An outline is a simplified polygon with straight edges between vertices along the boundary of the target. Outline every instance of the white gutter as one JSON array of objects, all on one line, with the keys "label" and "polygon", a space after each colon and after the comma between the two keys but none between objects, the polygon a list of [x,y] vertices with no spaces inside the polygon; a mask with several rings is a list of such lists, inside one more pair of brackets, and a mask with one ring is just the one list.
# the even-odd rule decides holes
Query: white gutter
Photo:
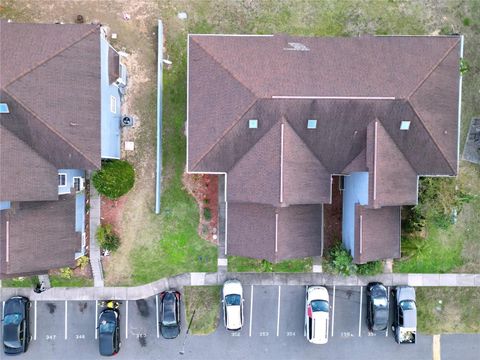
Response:
[{"label": "white gutter", "polygon": [[359,249],[360,255],[362,254],[363,246],[363,217],[364,216],[360,215],[359,232],[359,245],[360,245]]},{"label": "white gutter", "polygon": [[158,53],[157,68],[157,135],[156,158],[156,190],[155,213],[160,214],[161,198],[162,163],[162,121],[163,85],[163,25],[161,20],[158,20],[158,40],[157,49]]},{"label": "white gutter", "polygon": [[[458,114],[457,135],[457,174],[459,173],[460,153],[460,142],[461,120],[461,115],[462,93],[462,80],[463,76],[460,72],[459,83],[459,88],[458,109]],[[463,59],[464,49],[464,37],[465,36],[461,35],[460,59]]]},{"label": "white gutter", "polygon": [[377,152],[377,130],[378,122],[375,122],[374,135],[374,164],[373,183],[373,199],[375,202],[376,198],[376,172]]},{"label": "white gutter", "polygon": [[284,146],[284,125],[282,122],[281,127],[281,143],[280,158],[281,162],[280,167],[280,203],[283,203],[283,166]]},{"label": "white gutter", "polygon": [[7,219],[6,224],[6,261],[8,264],[9,260],[9,222]]},{"label": "white gutter", "polygon": [[280,95],[276,95],[271,97],[273,99],[346,99],[367,100],[395,100],[395,97],[368,97],[356,96],[358,97],[352,96],[300,96]]},{"label": "white gutter", "polygon": [[277,254],[278,250],[278,218],[279,216],[277,212],[275,215],[275,251]]}]

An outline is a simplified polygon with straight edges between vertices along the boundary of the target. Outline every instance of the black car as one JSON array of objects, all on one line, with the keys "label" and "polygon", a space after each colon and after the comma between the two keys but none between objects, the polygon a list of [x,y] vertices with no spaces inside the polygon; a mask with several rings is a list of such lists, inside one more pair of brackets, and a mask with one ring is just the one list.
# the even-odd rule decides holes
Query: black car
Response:
[{"label": "black car", "polygon": [[386,287],[382,284],[377,282],[367,284],[366,296],[367,294],[367,326],[370,331],[385,331],[388,325],[389,311],[389,306]]},{"label": "black car", "polygon": [[166,339],[171,339],[175,338],[179,335],[180,331],[180,304],[181,296],[178,291],[166,291],[160,294],[161,298],[161,312],[160,329],[162,336]]},{"label": "black car", "polygon": [[28,345],[31,340],[29,318],[29,311],[31,304],[28,298],[20,296],[15,296],[5,301],[3,316],[3,339],[4,353],[8,355],[16,355],[27,351]]},{"label": "black car", "polygon": [[99,324],[98,328],[99,332],[99,347],[100,355],[105,356],[110,356],[114,355],[118,353],[120,349],[120,345],[119,312],[117,309],[104,309],[99,316]]}]

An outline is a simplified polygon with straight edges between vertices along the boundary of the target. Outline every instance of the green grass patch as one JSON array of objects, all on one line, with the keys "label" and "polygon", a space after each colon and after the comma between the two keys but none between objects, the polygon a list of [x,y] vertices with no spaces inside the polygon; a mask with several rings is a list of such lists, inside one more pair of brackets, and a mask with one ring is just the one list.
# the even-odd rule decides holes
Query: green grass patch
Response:
[{"label": "green grass patch", "polygon": [[233,272],[312,272],[313,261],[312,258],[286,260],[275,264],[268,261],[238,256],[228,256],[228,271]]},{"label": "green grass patch", "polygon": [[476,333],[480,332],[480,288],[448,287],[420,287],[416,289],[416,298],[418,310],[418,330],[423,333],[431,334],[452,333]]},{"label": "green grass patch", "polygon": [[34,276],[30,277],[22,277],[7,279],[3,279],[2,282],[2,287],[23,288],[28,288],[35,287],[38,283],[38,277]]},{"label": "green grass patch", "polygon": [[195,309],[195,313],[190,330],[192,334],[201,335],[205,335],[214,332],[218,325],[220,312],[221,290],[220,286],[188,286],[184,288],[184,302],[186,309],[186,326],[188,326]]},{"label": "green grass patch", "polygon": [[93,286],[93,279],[86,278],[82,277],[72,277],[69,279],[56,275],[50,275],[50,282],[52,287],[89,287]]}]

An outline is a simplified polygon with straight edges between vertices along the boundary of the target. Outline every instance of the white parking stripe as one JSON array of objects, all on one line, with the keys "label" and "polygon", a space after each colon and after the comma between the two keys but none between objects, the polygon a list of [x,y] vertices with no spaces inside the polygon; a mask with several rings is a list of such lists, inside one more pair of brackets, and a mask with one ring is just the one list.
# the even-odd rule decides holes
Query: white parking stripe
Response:
[{"label": "white parking stripe", "polygon": [[67,329],[68,319],[67,302],[67,300],[65,300],[65,339],[69,338],[68,337]]},{"label": "white parking stripe", "polygon": [[334,284],[333,289],[333,297],[332,312],[332,316],[331,337],[335,336],[334,335],[334,324],[335,306],[335,300],[336,288]]},{"label": "white parking stripe", "polygon": [[358,332],[358,336],[361,337],[361,328],[362,312],[363,294],[363,287],[360,287],[360,302],[359,317],[359,321],[358,325],[359,327]]},{"label": "white parking stripe", "polygon": [[34,301],[34,340],[36,340],[37,336],[37,301]]},{"label": "white parking stripe", "polygon": [[159,312],[158,297],[158,293],[156,296],[156,327],[157,333],[157,337],[158,339],[160,335],[159,330]]},{"label": "white parking stripe", "polygon": [[277,315],[277,330],[276,335],[278,338],[279,334],[280,318],[280,313],[281,295],[281,287],[279,284],[278,289],[278,298]]},{"label": "white parking stripe", "polygon": [[125,332],[125,338],[128,339],[128,329],[129,331],[128,324],[128,300],[126,300],[126,307],[125,328],[126,329]]},{"label": "white parking stripe", "polygon": [[252,322],[253,304],[253,285],[251,285],[251,291],[250,308],[249,325],[249,335],[251,338],[252,328]]},{"label": "white parking stripe", "polygon": [[99,338],[98,337],[98,329],[97,331],[98,325],[98,300],[95,300],[95,339]]},{"label": "white parking stripe", "polygon": [[[390,304],[389,300],[390,296],[389,297],[390,293],[390,287],[387,287],[387,303]],[[388,337],[388,330],[389,326],[388,325],[390,324],[387,324],[386,333],[385,331],[385,336]]]}]

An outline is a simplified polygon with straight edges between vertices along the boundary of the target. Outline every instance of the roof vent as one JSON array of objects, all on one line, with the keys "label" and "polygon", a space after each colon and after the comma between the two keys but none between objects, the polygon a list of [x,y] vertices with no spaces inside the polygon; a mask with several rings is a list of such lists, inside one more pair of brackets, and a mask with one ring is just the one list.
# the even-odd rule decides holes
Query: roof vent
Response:
[{"label": "roof vent", "polygon": [[295,42],[288,42],[289,47],[284,48],[283,50],[303,51],[310,51],[310,49],[308,47],[301,43]]},{"label": "roof vent", "polygon": [[250,129],[254,129],[258,128],[258,120],[256,119],[250,119],[249,122],[249,127]]},{"label": "roof vent", "polygon": [[134,123],[134,121],[133,117],[128,115],[124,115],[121,120],[121,127],[132,127]]},{"label": "roof vent", "polygon": [[5,103],[0,103],[0,113],[8,113],[10,112],[9,109],[8,105]]},{"label": "roof vent", "polygon": [[400,130],[409,130],[410,125],[410,121],[406,120],[401,121]]},{"label": "roof vent", "polygon": [[309,119],[307,122],[307,129],[316,129],[317,127],[317,120],[315,119]]}]

